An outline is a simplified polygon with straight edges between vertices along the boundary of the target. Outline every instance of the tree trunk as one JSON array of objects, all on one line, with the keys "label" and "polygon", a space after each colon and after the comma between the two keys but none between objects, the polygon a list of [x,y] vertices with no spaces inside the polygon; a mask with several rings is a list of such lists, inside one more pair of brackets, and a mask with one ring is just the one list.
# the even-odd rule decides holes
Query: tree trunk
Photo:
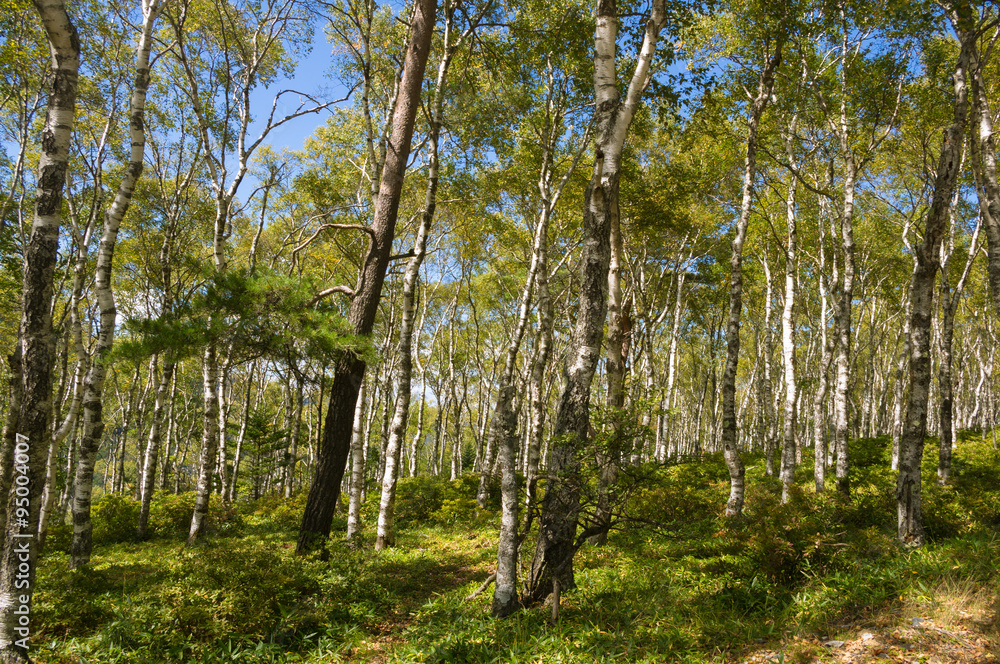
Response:
[{"label": "tree trunk", "polygon": [[797,392],[795,369],[795,304],[797,280],[797,232],[795,203],[796,185],[796,178],[790,178],[788,195],[786,201],[786,217],[788,241],[786,253],[784,303],[782,314],[782,350],[784,389],[785,394],[784,405],[783,443],[780,474],[782,482],[782,502],[787,502],[795,479],[797,443],[796,439],[797,421]]},{"label": "tree trunk", "polygon": [[218,426],[219,416],[218,379],[219,369],[215,343],[211,342],[206,348],[203,358],[203,385],[204,403],[201,452],[200,450],[195,502],[187,542],[191,544],[198,540],[201,536],[205,518],[208,511],[218,448]]},{"label": "tree trunk", "polygon": [[[528,487],[526,498],[528,512],[533,507],[544,411],[542,380],[548,359],[552,333],[552,306],[547,283],[547,255],[549,222],[565,184],[574,171],[583,147],[561,179],[559,186],[553,192],[554,158],[559,133],[552,116],[561,114],[565,97],[556,98],[554,82],[550,75],[547,88],[546,111],[542,137],[542,161],[537,185],[541,201],[541,208],[535,230],[531,262],[520,302],[518,323],[509,346],[499,388],[495,411],[491,420],[488,446],[498,450],[501,473],[501,524],[499,536],[496,584],[492,604],[492,613],[496,618],[510,615],[521,607],[517,592],[518,548],[518,493],[516,449],[517,412],[514,406],[515,390],[513,382],[518,352],[529,320],[532,292],[537,286],[540,323],[539,349],[533,361],[529,394],[532,404],[526,439],[525,462]],[[485,466],[480,485],[480,506],[485,506],[487,473]]]},{"label": "tree trunk", "polygon": [[529,519],[536,503],[537,480],[546,414],[546,395],[544,381],[553,342],[554,312],[548,285],[547,242],[540,247],[536,278],[538,317],[538,349],[532,365],[530,384],[531,414],[525,464],[526,491],[525,504],[525,512]]},{"label": "tree trunk", "polygon": [[911,349],[909,375],[910,388],[901,443],[896,493],[898,512],[898,539],[905,545],[920,546],[925,542],[921,509],[921,463],[926,432],[928,392],[931,380],[931,328],[935,279],[939,264],[940,245],[947,225],[951,195],[960,169],[968,102],[966,77],[976,32],[959,29],[961,49],[953,78],[956,97],[953,122],[945,132],[937,167],[932,203],[927,215],[922,244],[915,246],[916,268],[913,272],[910,286],[912,307],[910,322]]},{"label": "tree trunk", "polygon": [[650,68],[660,30],[665,21],[663,0],[654,0],[633,74],[623,101],[617,85],[616,56],[618,22],[616,0],[598,0],[597,9],[594,62],[596,149],[593,173],[585,194],[583,229],[584,241],[580,269],[580,304],[567,361],[565,386],[560,402],[548,459],[548,479],[527,594],[531,601],[542,601],[557,580],[565,590],[575,586],[572,559],[577,547],[576,534],[581,488],[579,453],[588,443],[590,389],[601,348],[607,305],[607,291],[612,218],[618,215],[619,171],[622,151],[628,130],[650,76]]},{"label": "tree trunk", "polygon": [[155,480],[155,473],[158,461],[161,433],[161,424],[168,391],[172,385],[175,363],[168,358],[163,367],[162,374],[157,387],[149,434],[147,442],[145,457],[140,484],[141,486],[140,511],[137,529],[137,537],[141,540],[146,538],[147,534],[149,511]]},{"label": "tree trunk", "polygon": [[113,202],[105,215],[95,271],[95,291],[100,310],[99,332],[84,386],[83,407],[83,429],[74,484],[73,517],[74,528],[70,566],[75,568],[89,563],[92,547],[91,496],[96,455],[103,436],[102,400],[108,357],[112,347],[117,313],[111,285],[111,275],[115,245],[120,224],[130,204],[133,191],[142,172],[145,145],[144,110],[149,79],[149,56],[152,44],[153,25],[162,8],[162,3],[154,2],[142,6],[144,16],[136,59],[136,76],[130,104],[130,127],[131,147],[130,160]]},{"label": "tree trunk", "polygon": [[359,392],[352,429],[351,450],[352,465],[350,478],[347,529],[347,539],[353,539],[360,529],[360,514],[364,483],[365,450],[364,421],[365,400],[366,396],[365,383],[363,382]]},{"label": "tree trunk", "polygon": [[[368,335],[372,329],[390,256],[405,170],[407,163],[415,118],[435,21],[436,0],[420,0],[415,7],[402,77],[393,116],[392,131],[371,229],[369,246],[348,315],[355,334]],[[365,373],[365,361],[352,354],[345,354],[335,363],[335,376],[331,388],[323,441],[318,448],[316,467],[297,542],[297,552],[303,553],[318,546],[328,536],[350,446],[350,435],[358,392]]]},{"label": "tree trunk", "polygon": [[[31,538],[37,531],[44,466],[44,454],[48,447],[52,414],[52,367],[54,347],[51,312],[63,190],[68,162],[78,84],[79,40],[64,3],[58,0],[43,2],[35,2],[51,51],[52,88],[41,143],[34,218],[24,256],[22,291],[22,313],[19,333],[22,358],[22,381],[20,411],[16,424],[14,449],[15,477],[2,501],[6,503],[6,514],[17,518],[7,518],[0,562],[0,663],[28,662],[29,627],[20,625],[19,616],[30,610],[35,587],[35,563],[38,551],[31,544]],[[18,496],[17,488],[27,486],[28,496]],[[25,559],[28,570],[26,585],[22,571]]]},{"label": "tree trunk", "polygon": [[[952,218],[949,246],[945,257],[942,263],[940,288],[941,298],[941,324],[940,347],[939,382],[941,396],[939,456],[938,475],[939,483],[944,484],[948,481],[950,473],[953,441],[953,402],[954,398],[953,381],[953,347],[955,315],[967,280],[978,251],[978,238],[982,223],[981,215],[972,236],[966,264],[953,292],[948,281],[948,265],[954,250],[954,239],[955,225]],[[950,212],[952,216],[957,202],[953,200]]]},{"label": "tree trunk", "polygon": [[420,268],[426,254],[427,239],[435,212],[439,170],[439,136],[443,121],[443,107],[448,69],[457,46],[451,43],[452,31],[451,16],[449,12],[445,20],[443,56],[438,68],[428,139],[429,146],[428,175],[424,207],[412,255],[404,272],[402,295],[402,313],[397,350],[399,363],[396,376],[396,397],[385,455],[385,466],[382,478],[375,550],[381,550],[394,544],[394,510],[396,486],[399,474],[400,456],[408,424],[412,385],[412,354],[416,292]]},{"label": "tree trunk", "polygon": [[604,449],[594,449],[598,465],[598,482],[594,520],[599,531],[587,540],[592,545],[606,544],[607,532],[611,525],[611,509],[609,489],[616,482],[621,460],[623,411],[625,399],[625,365],[627,353],[626,341],[628,313],[623,310],[622,280],[623,246],[620,219],[615,209],[610,220],[610,254],[608,274],[607,353],[605,368],[607,383],[606,405],[607,415],[611,421],[611,430]]},{"label": "tree trunk", "polygon": [[892,471],[898,471],[900,445],[903,429],[903,411],[906,397],[904,377],[908,366],[911,345],[910,330],[911,313],[910,296],[907,292],[903,312],[905,319],[902,332],[903,342],[903,348],[897,361],[896,372],[896,381],[894,399],[893,426],[892,432],[893,438],[893,444],[891,460],[891,467]]},{"label": "tree trunk", "polygon": [[[986,86],[982,70],[985,63],[980,61],[980,56],[977,50],[973,49],[970,59],[970,71],[972,75],[973,112],[978,125],[978,135],[972,140],[973,158],[973,169],[976,179],[980,210],[983,218],[983,226],[987,241],[987,273],[990,292],[996,309],[1000,312],[1000,183],[997,172],[996,143],[993,134],[993,116],[986,94]],[[953,23],[957,23],[960,19],[952,18]]]},{"label": "tree trunk", "polygon": [[298,459],[298,444],[301,433],[303,402],[303,377],[296,367],[289,370],[294,375],[296,386],[293,396],[294,404],[292,411],[292,421],[288,449],[285,459],[283,486],[283,494],[286,499],[291,498],[294,490],[295,480],[295,471]]},{"label": "tree trunk", "polygon": [[[247,387],[245,396],[243,414],[239,432],[238,432],[229,486],[229,494],[228,499],[230,503],[235,502],[237,495],[237,484],[242,454],[243,443],[244,443],[251,411],[251,399],[254,382],[254,375],[256,367],[256,363],[251,363],[250,370],[247,377]],[[257,401],[258,403],[264,390],[263,388],[258,391]]]},{"label": "tree trunk", "polygon": [[228,417],[231,406],[230,395],[231,391],[230,378],[232,345],[226,352],[226,358],[220,370],[220,375],[218,395],[218,449],[215,467],[219,482],[218,487],[221,502],[227,502],[229,493],[229,480],[227,445],[228,439],[227,431],[228,427]]},{"label": "tree trunk", "polygon": [[724,456],[730,476],[730,493],[725,512],[729,518],[742,514],[745,491],[744,480],[744,467],[737,448],[738,427],[735,397],[740,344],[740,323],[743,296],[742,253],[750,214],[756,170],[757,134],[760,120],[769,101],[774,85],[774,73],[780,63],[783,41],[779,38],[774,45],[774,53],[766,62],[760,74],[756,94],[751,103],[740,212],[732,245],[729,287],[730,292],[728,317],[726,329],[727,352],[721,390],[723,423],[721,435]]},{"label": "tree trunk", "polygon": [[[671,324],[671,334],[668,353],[667,372],[665,427],[666,432],[661,453],[657,455],[657,460],[663,463],[672,449],[677,455],[677,441],[672,442],[672,424],[677,403],[676,396],[676,383],[678,359],[678,345],[680,334],[680,324],[683,302],[683,285],[686,278],[686,261],[678,263],[676,279],[676,289]],[[692,258],[690,253],[688,259]]]}]

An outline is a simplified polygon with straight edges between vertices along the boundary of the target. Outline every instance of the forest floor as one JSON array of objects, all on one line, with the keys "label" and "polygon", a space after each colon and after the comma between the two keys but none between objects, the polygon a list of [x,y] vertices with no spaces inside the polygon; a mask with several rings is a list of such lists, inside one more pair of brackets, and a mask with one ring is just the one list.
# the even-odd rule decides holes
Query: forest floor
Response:
[{"label": "forest floor", "polygon": [[[894,474],[884,465],[885,440],[855,442],[851,500],[801,490],[784,506],[776,479],[765,476],[760,458],[748,457],[748,494],[744,519],[730,523],[719,515],[727,492],[727,473],[720,459],[650,470],[629,494],[627,515],[604,546],[581,548],[574,563],[577,587],[563,595],[558,623],[553,624],[548,607],[532,606],[502,621],[489,616],[492,589],[468,600],[495,567],[498,522],[496,504],[483,511],[475,506],[476,477],[449,482],[430,478],[401,479],[397,503],[399,526],[396,547],[375,553],[368,533],[355,542],[344,541],[339,518],[325,555],[295,556],[293,549],[304,496],[288,501],[272,497],[226,509],[213,505],[212,534],[194,548],[182,546],[191,495],[157,496],[152,513],[154,539],[134,542],[134,502],[120,497],[106,496],[95,509],[95,557],[90,567],[67,571],[67,529],[55,528],[40,567],[39,591],[32,619],[34,660],[56,664],[200,662],[300,663],[387,663],[710,662],[728,664],[896,662],[910,664],[998,662],[997,594],[1000,584],[1000,453],[967,434],[957,449],[952,484],[939,488],[929,462],[923,487],[928,544],[918,550],[895,544]],[[378,496],[371,491],[363,516],[372,524]],[[807,458],[798,480],[807,486],[810,469]]]},{"label": "forest floor", "polygon": [[983,664],[999,661],[994,622],[987,607],[982,607],[975,614],[960,610],[937,620],[922,618],[918,616],[907,619],[897,612],[876,623],[863,622],[838,626],[838,639],[812,635],[784,640],[779,643],[748,648],[730,658],[731,662],[770,664],[774,662],[840,662],[854,664],[877,662],[943,664]]}]

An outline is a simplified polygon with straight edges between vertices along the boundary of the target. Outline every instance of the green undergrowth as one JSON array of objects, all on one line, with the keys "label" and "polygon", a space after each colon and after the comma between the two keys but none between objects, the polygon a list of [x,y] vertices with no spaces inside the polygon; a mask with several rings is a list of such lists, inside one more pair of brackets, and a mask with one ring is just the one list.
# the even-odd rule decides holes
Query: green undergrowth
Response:
[{"label": "green undergrowth", "polygon": [[[353,544],[343,540],[344,518],[338,517],[324,555],[295,556],[294,541],[305,496],[286,500],[270,497],[217,512],[211,534],[199,545],[183,548],[185,497],[161,496],[152,538],[140,543],[128,534],[128,501],[111,498],[95,511],[95,559],[86,569],[67,571],[68,556],[55,544],[42,561],[32,623],[33,654],[39,662],[316,662],[697,662],[729,660],[745,648],[805,634],[833,638],[850,625],[875,623],[919,609],[926,615],[945,602],[942,589],[996,588],[1000,580],[995,561],[1000,558],[1000,460],[990,444],[965,433],[956,448],[952,481],[945,487],[936,486],[936,440],[927,441],[924,481],[928,544],[916,551],[895,544],[894,473],[887,469],[891,442],[884,438],[852,442],[851,500],[813,492],[809,450],[790,501],[781,505],[778,480],[765,474],[763,458],[747,454],[747,499],[744,517],[730,523],[720,515],[728,493],[728,475],[720,458],[653,469],[629,499],[628,516],[603,547],[583,547],[575,560],[577,588],[564,592],[558,624],[551,624],[549,607],[530,607],[502,621],[489,617],[491,590],[467,600],[494,568],[499,517],[495,501],[486,511],[475,507],[476,477],[468,476],[454,482],[423,478],[401,480],[397,505],[400,520],[396,547],[375,554],[369,533]],[[370,530],[378,492],[370,490],[364,512]],[[521,550],[527,564],[532,548]]]}]

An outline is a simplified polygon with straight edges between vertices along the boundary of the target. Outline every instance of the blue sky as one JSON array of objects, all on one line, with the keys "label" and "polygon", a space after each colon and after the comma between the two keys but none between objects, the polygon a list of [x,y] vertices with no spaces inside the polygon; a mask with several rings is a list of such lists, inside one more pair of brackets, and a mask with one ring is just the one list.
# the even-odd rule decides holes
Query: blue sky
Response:
[{"label": "blue sky", "polygon": [[[312,51],[298,63],[292,78],[281,78],[269,87],[256,90],[252,96],[257,122],[251,125],[250,137],[256,138],[268,113],[275,94],[284,89],[290,89],[316,95],[323,102],[344,97],[347,91],[330,75],[329,68],[332,60],[331,47],[317,26],[312,42]],[[265,141],[278,153],[283,149],[300,149],[306,139],[328,119],[329,111],[315,114],[309,114],[291,121],[272,131]],[[275,114],[278,118],[295,110],[299,98],[295,95],[286,95],[287,100],[280,103]]]}]

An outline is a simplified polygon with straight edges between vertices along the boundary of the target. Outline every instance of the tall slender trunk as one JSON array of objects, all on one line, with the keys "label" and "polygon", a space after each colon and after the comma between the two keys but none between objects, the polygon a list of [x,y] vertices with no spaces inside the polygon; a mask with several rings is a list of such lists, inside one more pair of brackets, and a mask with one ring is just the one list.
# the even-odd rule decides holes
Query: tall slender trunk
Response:
[{"label": "tall slender trunk", "polygon": [[206,347],[202,360],[202,377],[204,400],[202,438],[197,477],[195,503],[187,540],[189,544],[194,542],[201,536],[204,523],[209,507],[210,497],[215,471],[218,446],[219,396],[218,398],[219,369],[215,342]]},{"label": "tall slender trunk", "polygon": [[[987,273],[990,292],[996,309],[1000,312],[1000,183],[997,172],[996,143],[994,137],[993,116],[986,93],[986,85],[982,69],[985,65],[978,52],[974,47],[970,59],[970,68],[972,87],[973,109],[978,131],[972,142],[973,166],[977,187],[980,211],[983,218],[983,227],[987,241]],[[971,18],[956,18],[951,19],[956,24],[960,21],[971,21]]]},{"label": "tall slender trunk", "polygon": [[906,383],[904,379],[910,355],[911,341],[910,335],[911,313],[911,302],[909,293],[907,292],[903,309],[904,319],[904,326],[902,332],[903,347],[897,362],[895,375],[896,381],[894,399],[893,428],[892,427],[893,445],[891,456],[891,470],[898,471],[900,445],[903,429],[903,411],[906,399]]},{"label": "tall slender trunk", "polygon": [[[229,486],[229,494],[228,499],[230,503],[235,502],[237,495],[237,485],[242,455],[242,450],[246,435],[251,409],[251,399],[254,382],[254,376],[256,364],[252,362],[247,378],[247,387],[244,402],[244,406],[241,424],[237,437]],[[259,402],[264,389],[258,391],[257,401]]]},{"label": "tall slender trunk", "polygon": [[153,25],[164,4],[155,0],[143,3],[143,21],[136,58],[136,76],[130,102],[130,116],[129,121],[131,144],[130,160],[113,202],[105,214],[95,271],[95,292],[100,310],[99,332],[84,386],[83,407],[83,430],[75,475],[73,507],[73,523],[74,527],[70,566],[75,568],[89,563],[92,549],[92,525],[90,512],[93,476],[97,453],[104,431],[102,400],[108,357],[112,347],[117,313],[111,286],[111,275],[115,245],[120,224],[130,204],[133,191],[143,168],[145,140],[144,111],[149,80],[149,56],[151,51]]},{"label": "tall slender trunk", "polygon": [[[677,265],[676,288],[673,311],[671,315],[671,334],[668,354],[667,373],[665,427],[666,431],[665,438],[661,455],[656,456],[658,461],[663,462],[670,451],[677,453],[677,445],[675,440],[672,444],[672,423],[677,403],[676,396],[676,383],[678,359],[678,347],[680,332],[680,324],[683,302],[683,287],[686,276],[686,261]],[[690,252],[687,259],[691,258]]]},{"label": "tall slender trunk", "polygon": [[903,544],[919,546],[925,543],[921,507],[921,463],[926,432],[928,391],[931,381],[931,328],[935,279],[939,264],[940,245],[948,223],[951,197],[961,166],[961,157],[968,106],[966,79],[970,57],[976,35],[975,31],[960,29],[958,31],[960,42],[960,53],[953,78],[955,93],[954,117],[943,138],[941,153],[938,161],[932,203],[927,214],[922,243],[915,247],[916,268],[913,272],[910,287],[912,307],[910,322],[911,352],[909,370],[910,390],[900,448],[899,470],[896,489],[898,513],[898,538]]},{"label": "tall slender trunk", "polygon": [[529,518],[535,506],[537,491],[537,480],[545,422],[546,408],[546,394],[544,382],[553,343],[554,311],[548,285],[547,242],[540,247],[536,280],[538,319],[538,349],[532,364],[530,384],[531,414],[525,464],[526,491],[525,502],[525,511]]},{"label": "tall slender trunk", "polygon": [[294,376],[296,388],[292,396],[293,401],[292,416],[288,450],[285,459],[283,483],[283,494],[286,499],[291,497],[294,490],[295,480],[295,471],[298,459],[298,444],[301,433],[303,402],[303,377],[296,368],[289,369]]},{"label": "tall slender trunk", "polygon": [[[958,306],[978,250],[978,239],[983,220],[980,216],[972,236],[965,266],[956,286],[952,291],[948,279],[948,265],[954,250],[954,239],[955,225],[952,217],[948,251],[942,262],[940,287],[941,303],[941,320],[939,382],[941,397],[938,477],[941,484],[947,483],[950,474],[953,440],[953,402],[954,398],[953,381],[953,355],[954,323]],[[953,215],[956,202],[953,199],[949,214]]]},{"label": "tall slender trunk", "polygon": [[596,148],[593,173],[585,194],[583,229],[584,240],[580,271],[580,304],[567,361],[566,383],[560,402],[548,459],[548,481],[527,593],[531,600],[540,601],[555,587],[574,588],[572,560],[577,547],[576,532],[580,508],[580,470],[579,453],[588,443],[590,389],[602,343],[607,304],[607,290],[612,216],[617,216],[621,154],[629,127],[640,102],[642,92],[650,80],[650,69],[660,30],[665,22],[664,1],[653,1],[633,74],[623,101],[618,88],[616,66],[618,22],[616,0],[599,0],[597,7],[594,63]]},{"label": "tall slender trunk", "polygon": [[218,420],[218,450],[216,462],[216,471],[219,481],[219,492],[220,498],[223,503],[228,502],[230,474],[229,476],[228,455],[228,419],[231,406],[230,394],[231,396],[230,373],[232,362],[232,346],[226,352],[226,358],[220,370]]},{"label": "tall slender trunk", "polygon": [[843,279],[839,293],[839,303],[835,310],[834,328],[836,337],[834,399],[834,438],[833,445],[836,458],[836,482],[838,492],[846,496],[850,494],[848,441],[849,435],[848,409],[849,405],[848,392],[849,388],[852,332],[852,312],[855,265],[855,251],[853,237],[853,210],[856,170],[849,146],[845,154],[845,171],[844,198],[840,221],[843,262]]},{"label": "tall slender trunk", "polygon": [[[21,461],[24,472],[18,471],[14,482],[8,485],[8,493],[0,498],[6,505],[6,515],[26,506],[18,503],[17,487],[22,477],[26,479],[29,492],[26,518],[7,519],[0,559],[0,659],[4,664],[28,662],[29,627],[20,625],[19,615],[30,609],[34,594],[37,548],[31,545],[31,537],[37,530],[44,469],[44,454],[48,447],[52,414],[52,367],[54,347],[51,310],[63,191],[74,121],[80,58],[77,32],[62,1],[41,2],[35,3],[51,49],[52,92],[49,97],[47,115],[42,134],[34,217],[24,256],[22,291],[22,313],[19,332],[22,361],[20,410],[15,428],[14,461]],[[26,585],[22,566],[27,564]]]},{"label": "tall slender trunk", "polygon": [[[348,318],[358,336],[370,334],[374,321],[390,255],[415,118],[435,21],[437,0],[419,0],[414,11],[401,82],[393,115],[392,130],[369,239],[369,245],[350,307]],[[317,546],[328,536],[350,447],[350,432],[359,389],[365,373],[366,362],[358,356],[348,353],[336,360],[334,381],[331,387],[323,440],[318,449],[315,472],[297,542],[297,552],[303,553]]]},{"label": "tall slender trunk", "polygon": [[[544,412],[542,380],[548,359],[552,334],[552,304],[548,290],[547,259],[549,222],[564,186],[575,169],[587,140],[583,141],[572,163],[554,190],[552,184],[554,173],[554,155],[566,96],[557,93],[551,73],[547,82],[546,110],[542,138],[542,159],[537,186],[542,204],[535,230],[530,267],[522,293],[517,326],[508,348],[499,388],[495,411],[491,420],[488,446],[498,450],[501,473],[501,520],[495,590],[492,603],[492,613],[496,618],[509,615],[521,608],[517,593],[518,549],[518,490],[516,448],[517,411],[514,405],[515,396],[514,375],[519,348],[529,321],[532,293],[537,287],[540,329],[539,346],[532,364],[529,392],[531,413],[526,432],[525,462],[527,481],[526,505],[529,516],[534,504]],[[487,476],[485,467],[480,486],[480,505],[485,505]]]},{"label": "tall slender trunk", "polygon": [[[762,442],[766,453],[766,475],[774,476],[774,457],[777,450],[773,424],[775,411],[772,407],[772,394],[774,394],[772,374],[773,338],[771,322],[773,295],[773,283],[768,256],[765,251],[760,258],[765,276],[764,320],[763,329],[756,337],[759,363],[763,365],[760,381],[750,381],[750,383],[759,385],[758,402],[755,409],[758,416],[758,442]],[[743,397],[744,401],[750,398],[750,390],[746,390]],[[738,412],[737,419],[743,419]],[[757,371],[756,364],[752,374]]]},{"label": "tall slender trunk", "polygon": [[612,510],[609,488],[617,481],[622,449],[622,423],[625,398],[625,364],[627,357],[627,328],[630,324],[628,312],[623,307],[622,281],[623,245],[620,218],[617,210],[613,210],[610,220],[610,252],[608,273],[607,354],[605,372],[607,381],[606,406],[611,422],[611,430],[605,449],[595,449],[598,466],[598,482],[594,520],[598,531],[589,538],[588,542],[593,545],[603,545],[606,541],[608,530],[611,526]]},{"label": "tall slender trunk", "polygon": [[782,501],[787,503],[795,478],[797,443],[796,437],[797,425],[797,396],[795,350],[795,306],[797,279],[797,230],[795,205],[796,179],[792,176],[789,183],[789,189],[786,201],[786,218],[788,242],[786,251],[785,274],[784,303],[782,314],[782,350],[784,389],[785,394],[784,403],[783,442],[781,463]]},{"label": "tall slender trunk", "polygon": [[137,529],[137,538],[144,539],[147,535],[149,511],[155,480],[155,473],[158,461],[161,436],[161,425],[163,417],[163,411],[167,400],[168,392],[173,382],[173,376],[175,364],[171,359],[167,359],[164,364],[161,377],[157,387],[152,417],[140,483],[141,487],[141,499],[139,518]]},{"label": "tall slender trunk", "polygon": [[443,40],[444,53],[438,68],[428,138],[429,147],[427,184],[423,211],[412,255],[408,262],[403,276],[402,313],[397,350],[399,364],[396,376],[396,396],[388,440],[385,451],[385,467],[381,482],[381,491],[375,550],[381,550],[394,544],[394,512],[396,488],[399,472],[399,460],[408,424],[412,385],[412,354],[416,292],[420,268],[426,254],[427,241],[436,208],[436,198],[439,174],[439,138],[442,125],[445,88],[449,66],[461,39],[453,45],[451,6],[446,5]]},{"label": "tall slender trunk", "polygon": [[347,529],[347,539],[353,539],[360,529],[360,515],[364,482],[365,449],[364,424],[364,415],[366,395],[366,383],[362,383],[359,393],[352,429],[351,450],[352,464],[350,478]]},{"label": "tall slender trunk", "polygon": [[740,345],[740,323],[743,293],[742,254],[751,208],[756,171],[757,135],[761,117],[770,99],[774,85],[774,73],[780,63],[783,39],[779,37],[774,44],[774,54],[770,54],[760,73],[756,94],[751,102],[740,211],[730,259],[729,308],[726,329],[727,352],[721,389],[723,426],[721,434],[724,458],[730,475],[730,493],[725,512],[729,518],[742,514],[745,491],[744,478],[744,468],[737,446],[738,427],[735,394]]}]

